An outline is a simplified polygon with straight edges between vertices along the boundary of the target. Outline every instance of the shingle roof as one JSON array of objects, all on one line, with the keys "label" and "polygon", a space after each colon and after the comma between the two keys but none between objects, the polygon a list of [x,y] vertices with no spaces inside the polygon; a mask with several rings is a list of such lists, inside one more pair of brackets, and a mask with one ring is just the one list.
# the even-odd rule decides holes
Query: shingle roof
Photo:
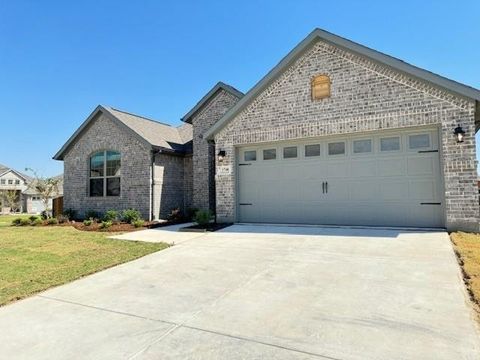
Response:
[{"label": "shingle roof", "polygon": [[175,127],[138,115],[110,107],[99,105],[56,154],[53,158],[57,160],[62,160],[65,153],[75,141],[77,137],[81,135],[91,121],[95,119],[97,114],[101,112],[118,124],[129,130],[143,142],[150,146],[168,151],[183,153],[190,152],[191,150],[188,144],[192,139],[192,126],[189,124],[184,124],[179,127]]}]

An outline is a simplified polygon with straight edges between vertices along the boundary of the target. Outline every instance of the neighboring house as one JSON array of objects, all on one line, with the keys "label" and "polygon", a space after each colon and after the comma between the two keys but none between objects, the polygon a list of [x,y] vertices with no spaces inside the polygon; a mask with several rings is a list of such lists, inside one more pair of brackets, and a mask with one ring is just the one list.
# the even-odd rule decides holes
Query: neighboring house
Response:
[{"label": "neighboring house", "polygon": [[[0,164],[0,213],[7,213],[11,211],[5,199],[5,191],[13,191],[17,192],[17,212],[23,212],[37,214],[45,210],[45,206],[39,193],[35,189],[35,180],[28,176],[6,166]],[[63,190],[63,175],[61,175],[56,177],[61,179],[59,186],[59,190],[49,201],[49,207],[51,209],[52,199],[59,196],[62,196]]]},{"label": "neighboring house", "polygon": [[165,217],[175,206],[185,210],[192,207],[215,210],[217,221],[311,224],[436,227],[445,227],[450,230],[479,230],[479,199],[476,174],[475,133],[480,127],[480,91],[434,74],[317,28],[296,47],[245,95],[226,84],[219,83],[182,119],[186,124],[176,128],[100,105],[53,158],[64,161],[65,190],[64,207],[79,211],[136,208],[147,218]]}]

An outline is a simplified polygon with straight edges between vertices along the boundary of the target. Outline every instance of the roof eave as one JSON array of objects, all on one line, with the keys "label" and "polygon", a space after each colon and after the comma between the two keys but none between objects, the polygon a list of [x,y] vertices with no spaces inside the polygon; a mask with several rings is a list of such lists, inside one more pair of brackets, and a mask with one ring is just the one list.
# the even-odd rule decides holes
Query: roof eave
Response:
[{"label": "roof eave", "polygon": [[222,89],[227,92],[237,97],[237,98],[241,98],[245,95],[243,93],[231,86],[223,82],[218,82],[211,90],[207,92],[207,94],[203,96],[197,104],[186,114],[181,118],[181,121],[191,124],[191,120],[194,115],[202,108],[204,104],[208,102],[218,91]]}]

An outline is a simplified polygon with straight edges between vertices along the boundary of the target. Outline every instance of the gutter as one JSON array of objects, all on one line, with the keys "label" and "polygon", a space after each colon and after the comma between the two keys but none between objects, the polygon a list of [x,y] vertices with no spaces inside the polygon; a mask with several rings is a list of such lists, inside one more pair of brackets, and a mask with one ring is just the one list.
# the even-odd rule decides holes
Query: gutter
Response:
[{"label": "gutter", "polygon": [[155,158],[156,154],[160,153],[160,150],[156,149],[152,149],[151,154],[151,188],[150,209],[150,217],[149,221],[153,221],[155,218],[154,210],[155,200]]}]

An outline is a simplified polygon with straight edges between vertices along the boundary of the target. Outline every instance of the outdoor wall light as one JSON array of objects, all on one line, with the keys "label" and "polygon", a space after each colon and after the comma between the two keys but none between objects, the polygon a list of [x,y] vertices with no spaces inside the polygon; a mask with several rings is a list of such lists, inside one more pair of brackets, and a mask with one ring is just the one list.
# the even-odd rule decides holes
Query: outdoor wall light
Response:
[{"label": "outdoor wall light", "polygon": [[226,151],[224,150],[220,150],[218,153],[218,161],[221,162],[223,161],[226,155]]},{"label": "outdoor wall light", "polygon": [[457,141],[457,143],[462,143],[464,140],[465,132],[460,125],[454,129],[454,133]]}]

